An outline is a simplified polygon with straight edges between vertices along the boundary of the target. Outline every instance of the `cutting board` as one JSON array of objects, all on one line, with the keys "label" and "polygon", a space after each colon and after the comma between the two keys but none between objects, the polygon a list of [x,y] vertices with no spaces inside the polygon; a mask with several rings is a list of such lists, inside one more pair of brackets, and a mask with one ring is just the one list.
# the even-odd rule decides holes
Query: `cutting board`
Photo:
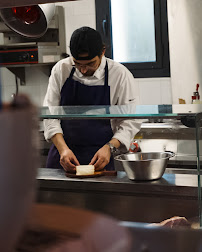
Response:
[{"label": "cutting board", "polygon": [[97,172],[93,173],[95,174],[87,175],[77,175],[74,173],[67,173],[66,171],[65,175],[68,177],[73,178],[91,178],[103,176],[117,176],[117,171],[99,171]]}]

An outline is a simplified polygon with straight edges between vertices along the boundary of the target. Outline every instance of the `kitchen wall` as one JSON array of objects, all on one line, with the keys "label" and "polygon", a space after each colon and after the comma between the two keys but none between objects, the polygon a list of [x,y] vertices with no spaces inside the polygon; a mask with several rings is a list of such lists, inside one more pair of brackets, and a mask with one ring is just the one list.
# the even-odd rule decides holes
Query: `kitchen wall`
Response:
[{"label": "kitchen wall", "polygon": [[178,103],[178,98],[182,98],[186,100],[186,104],[191,102],[191,97],[196,88],[196,84],[199,83],[200,85],[199,91],[202,96],[202,24],[201,20],[202,6],[202,0],[168,0],[168,13],[170,44],[171,77],[172,89],[172,93],[173,103]]},{"label": "kitchen wall", "polygon": [[[200,68],[201,64],[200,60],[202,51],[202,47],[200,44],[200,39],[202,36],[200,20],[200,15],[199,14],[202,10],[202,4],[201,0],[180,0],[176,1],[172,0],[168,0],[169,37],[170,41],[171,73],[171,78],[152,78],[134,79],[134,87],[137,91],[137,97],[140,104],[165,104],[178,103],[178,98],[183,98],[188,103],[192,102],[190,98],[195,88],[196,83],[201,83],[202,75]],[[80,1],[74,1],[59,3],[56,5],[62,5],[65,11],[66,29],[65,29],[67,41],[67,51],[69,51],[69,40],[72,33],[76,28],[85,25],[95,28],[96,24],[95,19],[95,4],[94,0],[84,0]],[[20,86],[20,91],[29,94],[34,102],[41,107],[48,83],[49,69],[46,67],[26,67],[26,86]],[[11,94],[15,92],[15,76],[6,69],[2,69],[3,91],[3,99],[9,101]]]}]

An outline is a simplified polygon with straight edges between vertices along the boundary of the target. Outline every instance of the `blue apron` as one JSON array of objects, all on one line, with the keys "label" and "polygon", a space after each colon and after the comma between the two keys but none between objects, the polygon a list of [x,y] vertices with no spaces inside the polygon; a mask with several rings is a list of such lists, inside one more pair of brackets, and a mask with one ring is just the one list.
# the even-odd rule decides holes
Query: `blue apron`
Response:
[{"label": "blue apron", "polygon": [[[105,120],[95,120],[97,119],[88,120],[82,119],[84,120],[61,120],[61,126],[63,131],[64,139],[68,146],[73,152],[81,165],[88,165],[93,157],[97,151],[109,141],[112,139],[113,133],[111,128],[111,124],[109,119]],[[88,86],[81,83],[73,79],[73,75],[75,71],[73,67],[69,77],[64,84],[61,90],[61,95],[60,106],[101,105],[110,105],[110,88],[108,84],[108,65],[106,62],[105,71],[105,84],[101,86]],[[48,168],[59,168],[63,169],[60,163],[60,156],[56,148],[53,143],[49,151],[46,166]],[[113,158],[111,158],[110,163],[104,168],[107,170],[114,170],[114,165]]]}]

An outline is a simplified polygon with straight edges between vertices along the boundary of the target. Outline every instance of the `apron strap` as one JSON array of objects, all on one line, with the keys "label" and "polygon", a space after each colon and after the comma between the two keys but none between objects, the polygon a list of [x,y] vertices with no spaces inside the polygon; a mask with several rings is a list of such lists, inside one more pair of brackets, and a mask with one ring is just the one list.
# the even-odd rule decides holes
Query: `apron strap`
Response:
[{"label": "apron strap", "polygon": [[[108,87],[108,64],[106,59],[105,72],[105,85],[104,83],[105,88]],[[110,112],[109,108],[106,108],[106,114],[110,114]],[[110,103],[110,95],[109,97],[109,105]]]},{"label": "apron strap", "polygon": [[69,79],[72,79],[74,73],[76,69],[74,68],[76,67],[73,67],[70,74]]},{"label": "apron strap", "polygon": [[105,86],[108,86],[108,64],[106,60],[105,71]]}]

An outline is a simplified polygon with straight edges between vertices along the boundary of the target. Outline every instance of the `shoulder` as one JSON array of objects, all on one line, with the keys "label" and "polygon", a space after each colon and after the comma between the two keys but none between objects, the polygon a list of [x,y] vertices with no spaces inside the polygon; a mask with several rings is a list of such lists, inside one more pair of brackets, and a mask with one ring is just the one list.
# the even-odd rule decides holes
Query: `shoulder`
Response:
[{"label": "shoulder", "polygon": [[73,68],[72,67],[73,62],[72,57],[67,57],[69,58],[65,58],[59,61],[54,65],[53,69],[54,71],[61,70],[65,70],[65,71],[69,69],[69,70]]},{"label": "shoulder", "polygon": [[69,57],[64,59],[63,59],[57,62],[53,67],[51,73],[51,77],[59,81],[60,81],[63,85],[65,81],[69,76],[70,74],[72,69],[73,61],[71,57]]},{"label": "shoulder", "polygon": [[128,76],[132,77],[132,73],[122,64],[111,59],[107,58],[106,58],[108,63],[109,69],[109,71],[113,74],[117,74],[119,76]]},{"label": "shoulder", "polygon": [[111,75],[112,79],[114,77],[116,77],[117,81],[123,82],[124,81],[128,81],[126,80],[130,81],[134,80],[134,78],[131,72],[122,64],[111,59],[107,58],[107,60],[109,68],[109,78]]}]

